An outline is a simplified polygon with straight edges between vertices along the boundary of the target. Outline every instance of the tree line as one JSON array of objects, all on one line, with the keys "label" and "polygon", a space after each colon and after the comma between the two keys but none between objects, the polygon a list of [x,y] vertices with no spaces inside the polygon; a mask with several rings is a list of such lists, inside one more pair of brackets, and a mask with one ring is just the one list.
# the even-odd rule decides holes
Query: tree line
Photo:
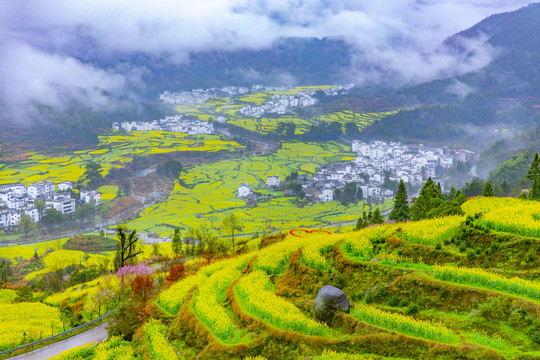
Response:
[{"label": "tree line", "polygon": [[[388,217],[392,221],[420,220],[451,215],[464,215],[460,205],[469,197],[478,196],[490,197],[495,196],[507,196],[504,189],[495,184],[492,180],[484,181],[476,176],[471,182],[466,184],[464,188],[460,190],[456,190],[452,187],[446,195],[441,190],[440,183],[434,183],[430,177],[422,188],[418,197],[413,199],[409,202],[404,182],[401,179],[394,201],[394,207]],[[537,152],[531,163],[527,172],[526,178],[530,187],[520,194],[518,198],[540,201],[540,158]],[[362,224],[373,224],[377,222],[366,222],[366,217],[364,213],[358,221],[357,228],[362,228]]]}]

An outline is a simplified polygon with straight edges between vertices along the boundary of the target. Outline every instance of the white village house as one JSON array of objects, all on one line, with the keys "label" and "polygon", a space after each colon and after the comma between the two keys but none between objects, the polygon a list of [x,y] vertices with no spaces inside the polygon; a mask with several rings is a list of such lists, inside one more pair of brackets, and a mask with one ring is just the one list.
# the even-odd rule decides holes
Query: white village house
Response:
[{"label": "white village house", "polygon": [[239,185],[237,193],[238,198],[239,197],[247,197],[252,194],[252,191],[248,183],[247,182]]},{"label": "white village house", "polygon": [[80,201],[83,203],[87,204],[91,202],[93,200],[97,206],[98,205],[99,205],[101,201],[101,194],[95,190],[81,190],[80,193]]},{"label": "white village house", "polygon": [[276,186],[276,187],[280,185],[280,176],[278,175],[274,175],[276,176],[268,176],[267,179],[267,186],[272,187]]},{"label": "white village house", "polygon": [[328,188],[323,190],[322,191],[319,195],[319,197],[320,201],[325,202],[332,202],[333,200],[334,190]]}]

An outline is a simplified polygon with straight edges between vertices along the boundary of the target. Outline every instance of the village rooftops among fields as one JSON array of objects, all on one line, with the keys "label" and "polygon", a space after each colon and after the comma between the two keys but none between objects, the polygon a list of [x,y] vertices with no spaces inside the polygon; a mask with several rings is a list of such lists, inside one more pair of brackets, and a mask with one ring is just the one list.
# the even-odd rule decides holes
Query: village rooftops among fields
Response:
[{"label": "village rooftops among fields", "polygon": [[[247,94],[250,90],[246,87],[241,87],[230,86],[219,89],[215,88],[207,89],[195,89],[191,91],[174,92],[164,91],[160,96],[160,102],[167,104],[181,105],[188,104],[202,104],[211,99],[220,98],[240,96]],[[263,88],[262,85],[257,85],[252,88],[253,91],[259,91]]]},{"label": "village rooftops among fields", "polygon": [[319,167],[316,175],[310,178],[306,176],[300,177],[304,193],[314,201],[334,201],[329,192],[344,188],[347,183],[354,182],[361,188],[364,199],[390,199],[394,197],[394,191],[382,188],[387,175],[388,180],[397,182],[401,180],[414,186],[421,186],[423,181],[437,176],[437,168],[449,168],[457,161],[465,162],[474,157],[474,153],[467,150],[452,150],[447,147],[429,147],[421,145],[416,148],[409,147],[400,143],[377,141],[366,143],[359,141],[353,141],[350,149],[358,155],[351,161],[339,161],[326,166]]},{"label": "village rooftops among fields", "polygon": [[250,117],[259,118],[266,114],[277,114],[281,115],[286,113],[290,108],[301,107],[307,107],[315,105],[318,102],[314,94],[318,91],[323,91],[326,96],[334,96],[345,93],[355,85],[350,85],[333,87],[326,89],[315,89],[308,91],[301,91],[294,95],[284,95],[274,94],[271,99],[259,106],[251,105],[247,105],[240,108],[240,113],[245,116]]},{"label": "village rooftops among fields", "polygon": [[[41,181],[27,186],[19,183],[0,185],[0,228],[8,228],[17,226],[19,223],[23,214],[29,215],[34,222],[38,222],[41,218],[46,210],[53,208],[63,215],[73,215],[76,211],[76,200],[72,198],[71,191],[73,187],[73,183],[65,181],[55,186],[55,183],[50,181]],[[101,199],[101,195],[96,191],[80,190],[80,203],[89,203],[93,200],[96,205],[100,203]],[[37,205],[37,201],[42,201],[46,206],[40,211]]]},{"label": "village rooftops among fields", "polygon": [[183,118],[183,115],[175,115],[173,116],[169,116],[163,119],[146,122],[139,121],[135,122],[121,122],[123,123],[114,122],[112,127],[114,130],[135,131],[166,131],[171,132],[186,133],[190,135],[214,134],[214,127],[212,122],[203,121]]},{"label": "village rooftops among fields", "polygon": [[[357,154],[356,158],[350,161],[338,161],[318,168],[315,175],[310,178],[307,174],[299,175],[296,180],[301,184],[305,198],[313,202],[331,202],[336,200],[335,194],[336,190],[345,188],[346,184],[353,182],[362,190],[362,199],[376,201],[394,198],[394,191],[384,187],[385,180],[397,182],[402,180],[414,187],[420,187],[424,181],[430,177],[436,179],[441,168],[448,168],[452,166],[458,161],[466,162],[476,155],[472,152],[467,150],[452,150],[447,147],[431,147],[420,145],[416,147],[411,147],[393,142],[374,141],[370,143],[366,143],[359,141],[352,141],[351,151]],[[278,176],[267,176],[266,187],[280,187],[280,182]],[[239,191],[243,184],[239,188],[238,194],[243,193],[242,197],[253,197],[256,193],[244,191]],[[284,196],[290,195],[291,191],[284,189]],[[441,187],[445,185],[441,182]]]}]

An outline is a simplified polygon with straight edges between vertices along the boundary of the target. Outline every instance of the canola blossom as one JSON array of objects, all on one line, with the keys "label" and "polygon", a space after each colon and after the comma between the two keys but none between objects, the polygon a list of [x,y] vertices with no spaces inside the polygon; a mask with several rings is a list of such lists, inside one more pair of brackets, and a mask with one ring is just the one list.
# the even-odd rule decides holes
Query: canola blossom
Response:
[{"label": "canola blossom", "polygon": [[115,336],[104,342],[99,344],[96,348],[95,355],[91,360],[129,360],[133,359],[135,355],[130,343],[122,339],[121,337]]},{"label": "canola blossom", "polygon": [[188,294],[189,290],[195,286],[201,283],[205,277],[200,275],[192,275],[194,276],[189,276],[177,282],[169,288],[161,293],[158,299],[158,303],[164,308],[168,311],[174,314],[178,313],[179,310]]},{"label": "canola blossom", "polygon": [[5,289],[0,289],[0,304],[7,304],[12,303],[12,302],[15,298],[17,296],[15,290]]},{"label": "canola blossom", "polygon": [[377,308],[360,303],[356,304],[355,308],[352,312],[352,316],[361,321],[369,324],[396,331],[409,335],[426,339],[448,343],[452,343],[457,341],[458,337],[447,328],[443,324],[439,322],[432,323],[428,321],[415,319],[415,318],[397,313],[393,313],[381,310]]},{"label": "canola blossom", "polygon": [[155,319],[151,319],[144,327],[144,331],[147,337],[150,347],[151,354],[151,358],[157,360],[177,360],[178,358],[174,349],[168,342],[166,338],[167,328],[161,323]]},{"label": "canola blossom", "polygon": [[477,222],[495,231],[508,232],[514,234],[531,237],[540,238],[540,205],[537,201],[525,200],[510,198],[474,198],[464,203],[462,206],[463,211],[469,215],[473,215],[477,213],[482,213],[482,217]]},{"label": "canola blossom", "polygon": [[438,279],[445,281],[471,285],[496,290],[514,295],[526,297],[540,302],[540,284],[539,282],[522,279],[517,277],[509,278],[478,268],[467,268],[448,265],[433,265],[433,275]]},{"label": "canola blossom", "polygon": [[460,224],[465,220],[463,216],[454,215],[444,217],[404,223],[399,225],[402,230],[399,236],[408,242],[426,245],[435,245],[440,242],[441,244],[446,239],[451,238],[459,230]]},{"label": "canola blossom", "polygon": [[235,327],[226,310],[221,304],[225,299],[225,294],[226,290],[231,283],[240,277],[240,271],[233,269],[223,269],[210,276],[207,281],[199,286],[194,307],[195,312],[199,318],[204,323],[220,338],[224,340],[235,335]]},{"label": "canola blossom", "polygon": [[329,269],[330,267],[323,255],[331,251],[334,245],[338,239],[335,235],[330,235],[327,234],[323,235],[315,235],[309,238],[310,239],[308,243],[306,243],[302,251],[302,259],[305,264],[310,267],[314,269],[325,270]]},{"label": "canola blossom", "polygon": [[306,242],[306,238],[300,238],[289,236],[284,241],[265,248],[259,251],[255,266],[258,269],[264,270],[267,274],[280,273],[289,261],[291,255],[296,251],[303,247]]},{"label": "canola blossom", "polygon": [[322,360],[373,360],[373,358],[364,356],[365,355],[357,354],[343,353],[339,353],[335,351],[327,349],[325,349],[323,353],[319,359]]},{"label": "canola blossom", "polygon": [[196,275],[189,276],[175,283],[169,288],[161,293],[158,299],[158,303],[165,309],[173,314],[177,314],[189,292],[194,286],[202,284],[214,273],[228,266],[232,266],[234,268],[241,269],[253,255],[245,255],[236,257],[216,262],[200,268]]},{"label": "canola blossom", "polygon": [[245,309],[249,313],[276,327],[286,330],[291,330],[300,332],[307,335],[327,335],[329,331],[328,327],[324,324],[319,323],[303,314],[294,304],[279,296],[275,295],[272,291],[272,286],[266,273],[262,271],[258,270],[240,279],[236,285],[235,290],[239,298],[239,302]]},{"label": "canola blossom", "polygon": [[373,247],[372,240],[382,239],[388,237],[391,233],[395,231],[395,227],[392,225],[382,225],[370,227],[344,235],[344,244],[343,248],[347,254],[360,260],[367,260],[373,257]]},{"label": "canola blossom", "polygon": [[89,358],[94,354],[94,350],[95,344],[93,343],[89,343],[81,346],[75,347],[65,351],[49,359],[50,360],[74,360],[85,359]]},{"label": "canola blossom", "polygon": [[0,350],[4,350],[35,341],[41,338],[57,334],[63,331],[62,321],[60,319],[60,310],[56,308],[38,302],[24,303],[13,304],[0,304],[0,344]]},{"label": "canola blossom", "polygon": [[215,335],[224,340],[236,336],[236,328],[222,304],[224,302],[227,288],[236,280],[241,276],[240,270],[244,268],[247,262],[253,256],[248,254],[230,259],[225,262],[226,266],[221,270],[216,272],[205,280],[206,281],[198,286],[198,291],[196,295],[193,308],[198,317],[206,326],[210,328]]}]

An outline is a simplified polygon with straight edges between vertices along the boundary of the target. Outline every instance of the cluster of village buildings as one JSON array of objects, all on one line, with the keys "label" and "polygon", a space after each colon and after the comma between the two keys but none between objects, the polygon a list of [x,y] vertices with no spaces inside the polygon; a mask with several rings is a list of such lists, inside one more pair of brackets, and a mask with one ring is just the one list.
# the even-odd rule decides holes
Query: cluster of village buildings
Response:
[{"label": "cluster of village buildings", "polygon": [[[202,104],[211,99],[240,97],[250,93],[255,93],[265,91],[284,91],[290,89],[290,86],[273,87],[260,85],[253,85],[251,88],[230,86],[221,88],[197,89],[190,91],[174,92],[164,91],[160,96],[160,102],[167,104],[179,105],[192,104]],[[253,106],[249,105],[244,107],[239,110],[246,116],[255,117],[259,117],[266,113],[271,113],[284,114],[288,107],[305,107],[314,105],[317,101],[312,97],[317,90],[322,90],[328,96],[335,96],[346,92],[355,86],[352,84],[347,85],[341,85],[326,89],[314,89],[311,91],[304,91],[292,96],[275,94],[271,100],[260,106]]]},{"label": "cluster of village buildings", "polygon": [[341,93],[345,93],[355,85],[352,85],[338,86],[326,89],[315,89],[311,91],[302,91],[295,95],[284,95],[274,94],[270,100],[259,106],[251,105],[247,105],[240,108],[240,112],[247,117],[259,118],[266,114],[285,114],[289,108],[313,106],[318,100],[313,96],[317,90],[322,90],[326,96],[335,96]]},{"label": "cluster of village buildings", "polygon": [[[467,162],[475,156],[473,152],[466,150],[452,150],[447,147],[429,147],[421,145],[414,148],[398,143],[391,142],[375,141],[368,144],[360,141],[353,141],[351,150],[358,155],[354,160],[335,162],[327,166],[321,166],[312,178],[305,175],[300,175],[297,180],[301,185],[306,198],[313,202],[327,202],[334,201],[334,195],[337,189],[343,189],[347,183],[355,182],[362,191],[362,199],[375,200],[393,199],[394,195],[392,190],[383,188],[386,173],[391,181],[402,181],[418,188],[430,177],[436,179],[436,167],[447,168],[452,167],[456,161]],[[254,195],[248,183],[241,183],[236,196],[248,198]],[[280,187],[280,181],[279,176],[268,176],[266,187]],[[286,189],[283,195],[287,195]]]},{"label": "cluster of village buildings", "polygon": [[274,94],[270,100],[259,106],[251,105],[247,105],[240,108],[240,113],[247,117],[259,118],[265,114],[269,114],[273,113],[278,114],[285,114],[290,107],[307,107],[313,105],[318,101],[312,96],[314,92],[300,92],[296,95],[284,95]]},{"label": "cluster of village buildings", "polygon": [[184,133],[191,135],[214,134],[214,126],[212,122],[200,121],[201,120],[186,119],[181,115],[175,115],[173,116],[169,116],[163,119],[157,120],[150,122],[135,121],[131,122],[123,122],[121,123],[115,122],[111,125],[114,130],[134,131],[164,131]]},{"label": "cluster of village buildings", "polygon": [[[196,89],[191,91],[175,92],[164,91],[160,96],[160,102],[167,104],[174,104],[178,105],[189,104],[203,104],[209,99],[230,97],[229,98],[245,95],[250,91],[247,87],[240,87],[230,86],[219,89],[215,88],[207,89]],[[252,89],[252,91],[261,91],[264,87],[261,85],[255,85]]]},{"label": "cluster of village buildings", "polygon": [[[27,215],[35,222],[39,221],[47,209],[53,208],[64,215],[70,215],[75,213],[76,209],[76,201],[72,196],[73,183],[69,182],[63,182],[56,185],[50,181],[41,181],[27,186],[20,183],[0,185],[0,229],[16,227],[19,223],[23,214]],[[80,190],[80,203],[89,203],[93,200],[97,206],[101,200],[101,195],[95,190]],[[38,201],[43,201],[45,208],[40,210],[38,207]]]}]

